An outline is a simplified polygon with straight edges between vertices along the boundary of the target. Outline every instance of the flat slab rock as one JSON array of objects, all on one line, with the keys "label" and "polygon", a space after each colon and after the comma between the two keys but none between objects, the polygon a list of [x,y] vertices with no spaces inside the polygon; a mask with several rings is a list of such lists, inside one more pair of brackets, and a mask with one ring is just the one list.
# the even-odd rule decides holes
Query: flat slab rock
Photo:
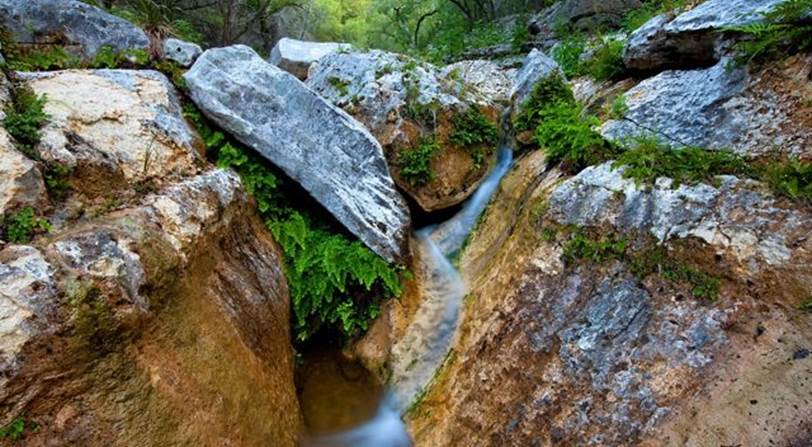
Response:
[{"label": "flat slab rock", "polygon": [[301,80],[305,80],[308,76],[308,70],[312,64],[328,54],[343,50],[349,50],[352,45],[332,42],[314,42],[298,40],[285,37],[279,40],[272,49],[269,62],[292,74]]},{"label": "flat slab rock", "polygon": [[103,46],[108,46],[119,52],[127,50],[146,50],[149,45],[149,39],[141,29],[123,19],[110,14],[101,9],[80,1],[71,0],[0,0],[0,24],[10,31],[15,41],[21,44],[56,45],[67,45],[69,49],[90,60]]},{"label": "flat slab rock", "polygon": [[224,129],[279,167],[300,184],[344,225],[376,253],[390,261],[403,259],[410,219],[407,207],[391,179],[381,146],[361,124],[308,88],[292,75],[265,61],[247,46],[236,46],[207,50],[185,76],[193,100],[206,115]]}]

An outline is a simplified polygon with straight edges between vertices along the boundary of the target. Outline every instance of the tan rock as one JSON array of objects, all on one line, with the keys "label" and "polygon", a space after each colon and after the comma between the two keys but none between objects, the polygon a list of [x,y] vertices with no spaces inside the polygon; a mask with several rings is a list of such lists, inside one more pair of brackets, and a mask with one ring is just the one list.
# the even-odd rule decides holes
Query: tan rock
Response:
[{"label": "tan rock", "polygon": [[15,149],[9,135],[4,129],[0,127],[0,215],[12,209],[24,206],[32,206],[36,207],[46,201],[45,186],[41,175],[34,162]]}]

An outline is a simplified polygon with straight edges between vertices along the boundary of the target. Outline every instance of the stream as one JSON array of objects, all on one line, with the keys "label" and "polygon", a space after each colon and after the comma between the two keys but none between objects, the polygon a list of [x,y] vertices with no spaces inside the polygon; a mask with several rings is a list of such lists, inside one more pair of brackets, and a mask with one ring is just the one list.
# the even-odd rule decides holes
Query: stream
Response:
[{"label": "stream", "polygon": [[[459,252],[513,162],[513,151],[505,144],[499,148],[496,165],[479,187],[454,216],[443,223],[428,226],[417,231],[423,281],[421,293],[424,298],[404,337],[393,346],[393,371],[386,391],[370,384],[368,374],[356,380],[362,387],[334,384],[325,376],[319,376],[323,370],[347,368],[317,355],[308,374],[315,392],[324,387],[346,391],[331,394],[336,400],[332,403],[321,400],[321,405],[333,408],[336,420],[325,424],[333,426],[333,433],[324,433],[317,419],[325,419],[317,414],[308,418],[308,408],[304,408],[306,423],[310,427],[311,437],[303,442],[304,446],[323,447],[407,447],[413,444],[401,416],[426,388],[445,360],[453,343],[463,302],[468,289],[449,257]],[[358,419],[358,408],[363,408],[361,419],[351,428],[345,428],[346,420]]]}]

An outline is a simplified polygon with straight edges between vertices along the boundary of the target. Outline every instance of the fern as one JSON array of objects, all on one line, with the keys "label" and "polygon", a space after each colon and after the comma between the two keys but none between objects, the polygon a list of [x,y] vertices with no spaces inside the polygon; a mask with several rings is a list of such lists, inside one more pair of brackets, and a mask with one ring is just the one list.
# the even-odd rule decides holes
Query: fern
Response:
[{"label": "fern", "polygon": [[794,54],[812,49],[812,25],[809,18],[812,13],[812,0],[787,0],[776,6],[770,11],[764,14],[762,21],[745,25],[724,28],[723,31],[743,34],[746,38],[736,44],[735,48],[740,55],[733,61],[737,65],[743,65],[753,62],[760,62],[776,58],[783,54]]}]

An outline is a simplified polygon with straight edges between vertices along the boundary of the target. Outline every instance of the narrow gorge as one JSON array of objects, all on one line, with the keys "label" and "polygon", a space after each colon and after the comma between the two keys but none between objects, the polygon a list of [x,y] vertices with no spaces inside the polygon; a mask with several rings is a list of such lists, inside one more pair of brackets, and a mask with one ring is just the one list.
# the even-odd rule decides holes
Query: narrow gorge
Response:
[{"label": "narrow gorge", "polygon": [[300,2],[221,0],[210,4],[188,0],[0,0],[0,446],[281,446],[326,447],[495,446],[812,446],[812,4],[811,0],[433,1],[308,0]]}]

